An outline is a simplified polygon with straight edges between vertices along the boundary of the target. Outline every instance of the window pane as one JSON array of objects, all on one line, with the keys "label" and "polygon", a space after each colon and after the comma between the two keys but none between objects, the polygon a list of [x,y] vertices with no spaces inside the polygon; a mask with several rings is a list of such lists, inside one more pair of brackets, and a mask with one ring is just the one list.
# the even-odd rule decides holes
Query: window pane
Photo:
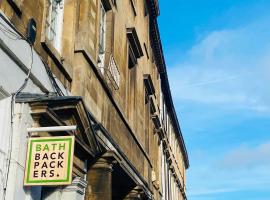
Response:
[{"label": "window pane", "polygon": [[46,32],[45,30],[46,36],[52,44],[58,51],[59,49],[61,40],[62,32],[63,11],[63,1],[55,0],[47,0],[47,7],[46,24],[45,23]]}]

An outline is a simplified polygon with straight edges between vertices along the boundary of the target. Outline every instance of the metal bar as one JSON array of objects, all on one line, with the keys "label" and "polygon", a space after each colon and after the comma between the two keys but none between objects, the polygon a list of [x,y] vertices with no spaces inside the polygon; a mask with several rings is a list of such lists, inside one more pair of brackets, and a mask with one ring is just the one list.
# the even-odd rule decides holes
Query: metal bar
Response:
[{"label": "metal bar", "polygon": [[37,127],[27,128],[27,132],[51,132],[66,131],[73,131],[77,129],[77,126],[75,125],[73,126],[60,126],[44,127]]}]

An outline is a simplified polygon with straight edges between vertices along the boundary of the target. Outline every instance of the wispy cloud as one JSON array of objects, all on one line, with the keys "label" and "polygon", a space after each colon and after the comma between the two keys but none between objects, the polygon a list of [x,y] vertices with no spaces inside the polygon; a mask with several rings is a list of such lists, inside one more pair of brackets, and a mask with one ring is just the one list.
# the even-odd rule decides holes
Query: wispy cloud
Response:
[{"label": "wispy cloud", "polygon": [[188,193],[191,199],[223,199],[218,197],[224,194],[248,191],[269,191],[270,177],[270,142],[261,140],[266,137],[260,135],[261,142],[254,141],[259,134],[267,134],[269,129],[256,127],[252,120],[258,125],[262,117],[266,122],[270,114],[270,59],[270,14],[266,15],[258,17],[250,22],[234,28],[211,31],[197,42],[183,57],[177,64],[169,69],[169,76],[173,95],[182,121],[181,125],[187,142],[191,160],[191,167],[188,173]]},{"label": "wispy cloud", "polygon": [[219,163],[219,166],[223,169],[230,169],[228,170],[235,169],[248,169],[260,166],[261,167],[266,166],[270,167],[270,142],[265,142],[267,143],[260,144],[254,147],[249,146],[251,145],[244,144],[237,148],[227,153],[224,157]]},{"label": "wispy cloud", "polygon": [[[190,173],[188,181],[192,183],[188,192],[190,199],[207,197],[208,198],[216,196],[222,196],[227,193],[232,193],[249,191],[258,192],[269,191],[270,177],[269,167],[270,169],[270,142],[263,143],[252,146],[252,145],[243,144],[230,151],[216,155],[205,154],[203,158],[198,157],[199,160],[194,164],[193,169]],[[203,164],[197,164],[199,163],[205,163]]]},{"label": "wispy cloud", "polygon": [[214,194],[226,193],[230,192],[228,193],[232,192],[239,191],[239,189],[233,188],[229,188],[223,189],[225,188],[221,188],[219,189],[203,189],[192,192],[189,193],[189,196],[202,196]]},{"label": "wispy cloud", "polygon": [[202,86],[209,85],[217,83],[225,82],[226,81],[233,80],[238,78],[238,76],[228,76],[230,77],[225,77],[217,79],[202,81],[204,82],[189,83],[191,84],[187,85],[180,86],[180,90],[182,88],[189,87],[187,88],[194,87],[198,87]]},{"label": "wispy cloud", "polygon": [[270,66],[270,25],[269,27],[270,15],[264,18],[260,18],[250,24],[230,30],[222,30],[210,32],[208,35],[195,45],[185,54],[186,58],[169,70],[169,75],[171,80],[172,88],[175,99],[192,101],[211,104],[230,104],[231,108],[243,108],[258,112],[270,112],[270,85],[265,83],[269,82]]}]

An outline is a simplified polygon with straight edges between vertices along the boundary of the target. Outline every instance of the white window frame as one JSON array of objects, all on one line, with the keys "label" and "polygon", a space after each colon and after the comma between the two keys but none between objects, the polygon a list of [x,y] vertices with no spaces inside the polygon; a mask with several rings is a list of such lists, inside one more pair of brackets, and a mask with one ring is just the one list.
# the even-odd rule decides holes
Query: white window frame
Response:
[{"label": "white window frame", "polygon": [[100,15],[99,32],[99,37],[98,54],[98,66],[101,70],[102,73],[104,73],[105,64],[105,60],[106,44],[106,11],[102,3],[100,3]]},{"label": "white window frame", "polygon": [[160,89],[160,118],[163,123],[163,96],[161,88]]},{"label": "white window frame", "polygon": [[46,36],[55,49],[59,52],[61,52],[63,24],[64,10],[64,0],[46,0],[47,4],[46,24],[45,23]]}]

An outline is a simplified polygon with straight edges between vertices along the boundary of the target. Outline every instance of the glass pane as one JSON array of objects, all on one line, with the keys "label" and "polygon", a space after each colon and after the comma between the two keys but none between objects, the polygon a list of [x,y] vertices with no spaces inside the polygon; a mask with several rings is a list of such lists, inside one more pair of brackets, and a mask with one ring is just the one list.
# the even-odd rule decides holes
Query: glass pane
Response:
[{"label": "glass pane", "polygon": [[99,46],[99,53],[102,54],[105,52],[105,44],[106,28],[106,12],[102,4],[101,3],[101,8],[100,23],[100,28],[99,33],[100,31]]}]

